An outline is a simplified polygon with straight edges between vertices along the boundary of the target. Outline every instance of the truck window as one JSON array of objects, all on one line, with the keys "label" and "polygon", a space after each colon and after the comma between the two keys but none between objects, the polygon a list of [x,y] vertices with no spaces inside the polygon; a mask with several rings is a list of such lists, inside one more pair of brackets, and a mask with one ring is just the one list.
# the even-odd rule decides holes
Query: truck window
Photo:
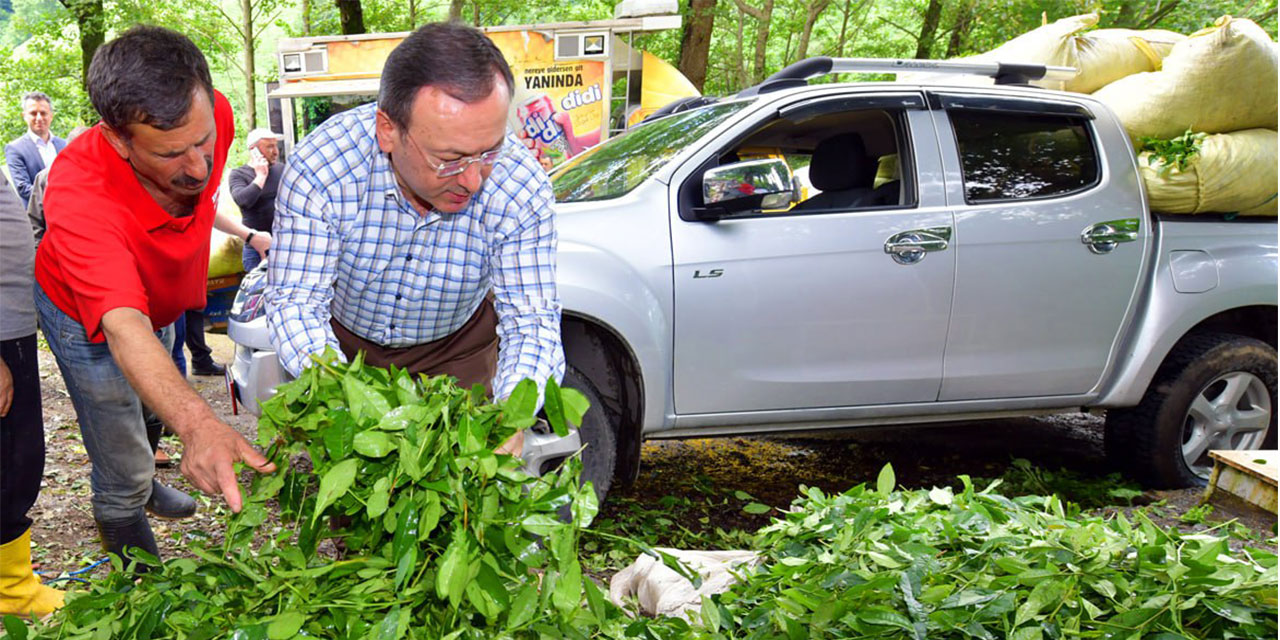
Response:
[{"label": "truck window", "polygon": [[637,127],[573,158],[551,176],[554,194],[558,202],[571,202],[601,200],[619,197],[629,192],[672,159],[676,154],[696,145],[697,140],[749,103],[737,101],[708,106],[659,119]]},{"label": "truck window", "polygon": [[916,196],[912,183],[904,183],[901,163],[909,168],[910,156],[900,153],[906,146],[906,129],[902,111],[871,109],[839,111],[791,120],[784,116],[769,121],[720,155],[719,166],[768,157],[784,159],[791,171],[795,191],[790,205],[780,208],[744,212],[739,215],[760,215],[828,213],[856,210],[915,206]]},{"label": "truck window", "polygon": [[967,203],[977,203],[1042,198],[1066,195],[1090,188],[1099,181],[1099,162],[1087,118],[1056,115],[950,110],[949,114],[959,151]]}]

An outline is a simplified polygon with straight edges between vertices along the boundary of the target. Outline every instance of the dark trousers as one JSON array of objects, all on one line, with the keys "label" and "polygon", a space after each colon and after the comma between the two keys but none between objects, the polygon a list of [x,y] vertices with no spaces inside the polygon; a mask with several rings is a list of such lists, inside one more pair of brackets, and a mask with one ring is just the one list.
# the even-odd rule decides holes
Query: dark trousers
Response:
[{"label": "dark trousers", "polygon": [[196,367],[207,368],[213,364],[213,360],[211,356],[211,350],[206,344],[204,328],[204,317],[202,308],[194,310],[187,310],[184,315],[186,326],[184,341],[191,354],[191,366]]},{"label": "dark trousers", "polygon": [[21,338],[0,341],[0,357],[8,368],[13,379],[13,398],[8,414],[0,418],[0,543],[6,544],[19,537],[33,524],[27,513],[34,504],[40,490],[45,460],[45,447],[36,335]]}]

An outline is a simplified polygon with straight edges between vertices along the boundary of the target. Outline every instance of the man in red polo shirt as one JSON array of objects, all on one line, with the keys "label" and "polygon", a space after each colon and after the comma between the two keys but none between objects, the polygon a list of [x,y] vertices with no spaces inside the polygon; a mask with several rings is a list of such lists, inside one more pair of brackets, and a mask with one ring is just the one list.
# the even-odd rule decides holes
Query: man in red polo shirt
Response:
[{"label": "man in red polo shirt", "polygon": [[[165,28],[138,26],[99,48],[90,66],[87,90],[103,121],[77,139],[52,168],[44,201],[48,230],[36,256],[36,301],[42,328],[71,394],[92,466],[93,512],[105,549],[118,555],[131,546],[159,555],[146,512],[163,515],[183,505],[156,502],[157,492],[177,492],[154,484],[153,449],[143,420],[148,408],[175,431],[185,445],[181,470],[200,491],[223,495],[234,512],[242,506],[232,464],[243,462],[263,473],[275,468],[236,431],[221,421],[179,374],[164,342],[172,340],[172,324],[185,310],[204,306],[211,226],[215,226],[217,189],[234,131],[231,109],[224,96],[214,91],[205,58],[188,38]],[[219,217],[218,228],[245,237],[249,229]]]}]

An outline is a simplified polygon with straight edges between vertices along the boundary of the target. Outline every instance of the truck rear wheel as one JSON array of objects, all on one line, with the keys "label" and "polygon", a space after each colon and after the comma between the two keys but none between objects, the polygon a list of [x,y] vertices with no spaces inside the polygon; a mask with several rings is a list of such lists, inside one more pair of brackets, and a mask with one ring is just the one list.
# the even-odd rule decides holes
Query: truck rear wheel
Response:
[{"label": "truck rear wheel", "polygon": [[1224,449],[1250,450],[1276,447],[1277,352],[1272,346],[1252,338],[1227,333],[1199,333],[1184,338],[1162,364],[1140,404],[1132,408],[1107,411],[1105,446],[1109,461],[1150,487],[1184,487],[1205,485],[1214,465],[1208,451]]}]

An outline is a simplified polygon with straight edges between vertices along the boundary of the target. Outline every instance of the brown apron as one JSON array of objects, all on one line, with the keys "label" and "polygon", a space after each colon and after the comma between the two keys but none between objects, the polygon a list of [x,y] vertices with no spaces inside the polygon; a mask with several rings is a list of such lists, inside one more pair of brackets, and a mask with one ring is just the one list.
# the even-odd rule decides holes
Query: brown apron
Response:
[{"label": "brown apron", "polygon": [[358,336],[333,318],[331,324],[342,351],[349,360],[354,359],[358,351],[364,351],[366,364],[385,368],[393,364],[414,374],[423,373],[430,375],[448,374],[458,378],[460,387],[469,388],[476,383],[482,383],[492,397],[492,381],[496,374],[498,353],[497,318],[490,293],[483,301],[471,318],[459,329],[446,337],[426,343],[399,348],[386,347]]}]

